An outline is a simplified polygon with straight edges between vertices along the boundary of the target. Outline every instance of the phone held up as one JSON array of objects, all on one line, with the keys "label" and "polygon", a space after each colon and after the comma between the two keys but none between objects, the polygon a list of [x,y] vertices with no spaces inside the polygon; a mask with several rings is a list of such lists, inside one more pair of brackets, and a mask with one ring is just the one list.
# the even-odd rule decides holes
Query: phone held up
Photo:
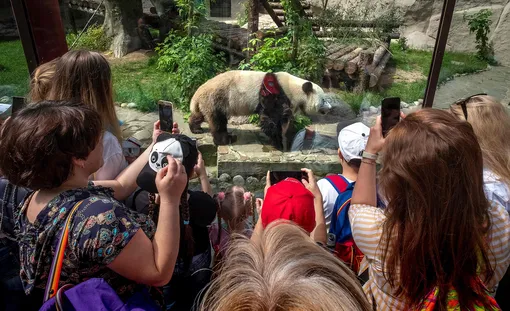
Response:
[{"label": "phone held up", "polygon": [[306,172],[300,171],[270,171],[270,184],[273,185],[279,182],[288,178],[292,178],[296,179],[301,182],[303,178],[304,179],[308,181],[308,176]]},{"label": "phone held up", "polygon": [[399,122],[400,118],[400,106],[401,102],[399,97],[391,97],[389,98],[383,98],[381,106],[381,113],[382,129],[383,137],[386,137],[387,133]]},{"label": "phone held up", "polygon": [[173,116],[172,103],[167,101],[159,100],[161,101],[158,101],[159,110],[160,128],[162,131],[171,133],[172,132],[173,124]]}]

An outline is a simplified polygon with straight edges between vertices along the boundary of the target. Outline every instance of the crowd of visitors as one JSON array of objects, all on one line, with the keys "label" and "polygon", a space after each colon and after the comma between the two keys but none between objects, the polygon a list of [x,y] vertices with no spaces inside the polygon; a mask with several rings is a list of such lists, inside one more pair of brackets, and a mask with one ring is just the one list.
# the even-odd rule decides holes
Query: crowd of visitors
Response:
[{"label": "crowd of visitors", "polygon": [[[159,121],[154,124],[152,144],[129,166],[122,152],[120,124],[114,108],[110,65],[101,54],[85,51],[72,51],[38,68],[33,75],[28,105],[1,123],[0,131],[0,310],[374,310],[504,310],[508,305],[510,248],[510,117],[505,107],[488,95],[475,95],[452,104],[450,110],[423,109],[405,116],[384,138],[380,117],[371,129],[359,122],[338,130],[338,155],[342,170],[317,181],[312,170],[302,168],[303,179],[289,178],[273,183],[268,172],[262,199],[238,186],[213,194],[202,157],[193,139],[181,134],[176,123],[171,133],[161,132]],[[199,178],[202,191],[188,190],[189,179]],[[146,198],[128,206],[134,192]]]}]

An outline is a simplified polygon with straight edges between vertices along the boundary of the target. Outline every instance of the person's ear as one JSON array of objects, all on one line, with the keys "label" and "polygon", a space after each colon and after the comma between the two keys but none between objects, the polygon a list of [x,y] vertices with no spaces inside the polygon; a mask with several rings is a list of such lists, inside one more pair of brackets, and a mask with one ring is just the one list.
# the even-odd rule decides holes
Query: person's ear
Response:
[{"label": "person's ear", "polygon": [[344,161],[344,158],[341,152],[340,148],[337,150],[338,154],[339,157],[342,162]]},{"label": "person's ear", "polygon": [[86,161],[88,160],[84,159],[80,159],[74,158],[72,160],[73,166],[78,167],[83,169],[84,167],[85,169]]}]

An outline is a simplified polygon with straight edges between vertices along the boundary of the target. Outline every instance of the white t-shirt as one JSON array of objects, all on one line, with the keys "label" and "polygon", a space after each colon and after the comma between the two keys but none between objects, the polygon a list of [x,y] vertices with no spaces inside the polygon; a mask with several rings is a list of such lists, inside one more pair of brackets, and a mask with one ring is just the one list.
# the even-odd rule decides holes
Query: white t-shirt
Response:
[{"label": "white t-shirt", "polygon": [[484,167],[483,173],[484,185],[484,189],[486,196],[489,201],[494,202],[500,204],[510,213],[510,190],[508,185],[500,181],[500,177],[495,174],[490,170]]},{"label": "white t-shirt", "polygon": [[[327,229],[329,233],[331,219],[334,208],[335,203],[338,197],[338,193],[329,181],[325,177],[317,182],[318,186],[323,198],[323,203],[324,215]],[[354,181],[348,179],[344,177],[350,184]]]},{"label": "white t-shirt", "polygon": [[103,159],[104,163],[102,167],[93,175],[93,180],[112,180],[116,178],[122,170],[123,170],[127,167],[127,163],[123,154],[122,148],[116,137],[111,133],[109,131],[105,131],[103,138]]}]

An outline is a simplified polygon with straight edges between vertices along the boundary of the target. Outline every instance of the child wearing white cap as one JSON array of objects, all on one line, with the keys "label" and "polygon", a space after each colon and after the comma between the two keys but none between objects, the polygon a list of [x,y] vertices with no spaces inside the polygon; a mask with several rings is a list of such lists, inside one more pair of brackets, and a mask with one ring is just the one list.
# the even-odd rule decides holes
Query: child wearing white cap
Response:
[{"label": "child wearing white cap", "polygon": [[318,181],[318,186],[323,197],[323,202],[324,214],[326,222],[326,228],[329,229],[333,210],[337,199],[344,185],[352,183],[356,181],[362,157],[370,132],[370,128],[360,122],[357,122],[341,129],[338,136],[338,153],[340,165],[342,166],[342,174],[334,175],[330,175],[325,178]]}]

